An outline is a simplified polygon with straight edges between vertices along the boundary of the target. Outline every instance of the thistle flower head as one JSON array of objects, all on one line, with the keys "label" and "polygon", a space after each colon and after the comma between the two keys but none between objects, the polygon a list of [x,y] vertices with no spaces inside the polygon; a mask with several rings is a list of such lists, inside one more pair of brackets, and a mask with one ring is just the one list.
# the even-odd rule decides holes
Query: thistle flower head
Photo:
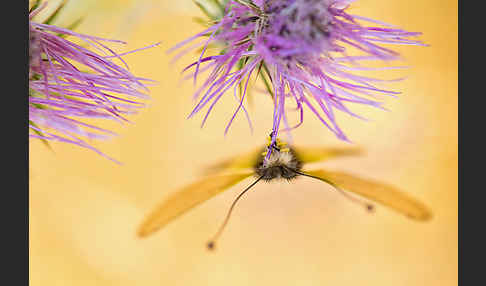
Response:
[{"label": "thistle flower head", "polygon": [[[81,121],[82,118],[100,118],[128,122],[124,115],[133,113],[144,105],[139,100],[148,98],[146,82],[150,80],[134,76],[130,73],[122,56],[135,51],[122,54],[116,53],[106,45],[107,42],[125,44],[121,41],[105,39],[93,36],[76,33],[71,30],[44,23],[37,23],[31,19],[46,5],[29,12],[29,116],[30,137],[42,139],[46,142],[53,140],[70,143],[88,148],[106,157],[105,155],[87,143],[84,139],[103,139],[115,134],[107,130]],[[120,60],[125,67],[115,64],[114,59]]]},{"label": "thistle flower head", "polygon": [[[178,49],[192,41],[204,37],[208,37],[181,53],[197,48],[203,48],[199,58],[185,69],[193,68],[194,83],[202,70],[209,70],[209,75],[195,95],[199,100],[190,117],[209,105],[203,124],[206,120],[213,107],[227,90],[238,85],[243,87],[238,97],[234,87],[235,97],[238,101],[238,106],[226,128],[225,134],[238,112],[242,109],[246,112],[243,104],[251,75],[258,75],[264,82],[273,99],[274,106],[272,131],[274,142],[277,137],[283,120],[286,132],[303,124],[304,108],[308,109],[341,140],[348,140],[337,124],[334,112],[338,110],[356,117],[360,117],[347,108],[346,104],[351,103],[363,104],[380,108],[382,103],[376,100],[376,95],[393,95],[399,93],[375,87],[375,83],[383,80],[353,74],[351,71],[373,69],[361,66],[362,62],[373,60],[386,61],[398,59],[400,54],[380,44],[424,45],[419,41],[412,38],[421,34],[416,32],[408,32],[378,21],[346,13],[350,0],[236,0],[221,2],[214,0],[224,12],[219,15],[211,15],[214,25],[174,47]],[[300,119],[294,127],[289,125],[287,111],[288,100],[294,103]],[[209,44],[221,47],[219,54],[205,55]],[[360,51],[363,55],[349,56],[347,52],[351,49]],[[370,27],[362,23],[371,23]]]}]

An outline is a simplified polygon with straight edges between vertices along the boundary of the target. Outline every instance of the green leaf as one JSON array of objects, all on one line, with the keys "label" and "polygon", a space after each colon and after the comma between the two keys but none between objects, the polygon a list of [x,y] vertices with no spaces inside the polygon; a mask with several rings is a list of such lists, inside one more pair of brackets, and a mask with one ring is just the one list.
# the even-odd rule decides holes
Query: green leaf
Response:
[{"label": "green leaf", "polygon": [[41,0],[36,0],[33,4],[29,10],[29,14],[30,13],[39,7],[41,3]]},{"label": "green leaf", "polygon": [[206,8],[206,7],[199,2],[195,0],[192,1],[200,8],[200,9],[206,16],[213,20],[217,20],[217,16],[210,13]]},{"label": "green leaf", "polygon": [[[37,138],[41,140],[46,147],[52,151],[53,151],[52,147],[50,146],[48,141],[46,139],[42,138]],[[29,128],[33,131],[38,135],[41,136],[45,136],[39,131],[31,128]],[[35,123],[30,120],[29,119],[29,124],[37,128],[39,128]]]},{"label": "green leaf", "polygon": [[57,17],[62,8],[64,7],[68,0],[65,0],[61,2],[61,3],[56,9],[43,23],[46,24],[51,24]]},{"label": "green leaf", "polygon": [[[66,28],[66,29],[73,30],[81,24],[81,23],[84,19],[84,17],[81,17],[75,21],[67,27]],[[57,34],[57,36],[64,38],[65,38],[69,35],[63,34]],[[83,46],[86,44],[81,45]]]},{"label": "green leaf", "polygon": [[226,54],[227,50],[228,52],[227,48],[222,49],[219,53],[219,55],[223,55]]},{"label": "green leaf", "polygon": [[208,22],[209,21],[205,19],[200,17],[193,17],[193,21],[197,23],[207,27],[208,26],[211,24]]},{"label": "green leaf", "polygon": [[[237,68],[239,70],[243,69],[244,65],[245,66],[249,59],[249,57],[244,57],[246,58],[242,58],[238,61]],[[243,81],[244,80],[240,81],[238,85],[239,86],[239,90],[240,100],[243,95]]]},{"label": "green leaf", "polygon": [[[219,46],[215,43],[211,43],[209,44],[208,44],[206,48],[206,52],[216,48]],[[204,46],[203,46],[199,48],[194,51],[195,53],[200,55],[202,52],[204,48]]]},{"label": "green leaf", "polygon": [[75,21],[70,25],[67,28],[67,29],[72,30],[73,30],[79,26],[84,19],[84,17],[81,17]]},{"label": "green leaf", "polygon": [[246,98],[249,108],[252,109],[254,108],[254,106],[253,91],[252,93],[253,87],[252,89],[253,84],[251,80],[249,80],[248,87],[246,91]]},{"label": "green leaf", "polygon": [[36,73],[34,73],[30,78],[30,80],[37,80],[41,79],[41,75]]},{"label": "green leaf", "polygon": [[261,12],[261,11],[260,7],[253,3],[253,1],[249,0],[233,0],[236,2],[253,10],[255,13],[260,14]]},{"label": "green leaf", "polygon": [[224,5],[217,0],[208,0],[210,1],[216,5],[219,9],[221,13],[221,18],[224,14],[225,8],[225,5]]},{"label": "green leaf", "polygon": [[[265,63],[263,63],[264,72],[261,72],[261,77],[264,83],[267,90],[270,94],[272,97],[273,100],[274,98],[274,96],[273,91],[270,84],[271,80],[270,72],[269,71]],[[268,81],[266,77],[266,76],[268,76]]]},{"label": "green leaf", "polygon": [[44,106],[44,105],[36,103],[30,103],[31,105],[39,109],[46,109],[48,108]]},{"label": "green leaf", "polygon": [[[242,58],[238,61],[237,65],[237,69],[239,70],[243,69],[245,63],[243,58]],[[239,95],[240,101],[243,93],[243,83],[242,85],[243,80],[238,83],[239,93]]]}]

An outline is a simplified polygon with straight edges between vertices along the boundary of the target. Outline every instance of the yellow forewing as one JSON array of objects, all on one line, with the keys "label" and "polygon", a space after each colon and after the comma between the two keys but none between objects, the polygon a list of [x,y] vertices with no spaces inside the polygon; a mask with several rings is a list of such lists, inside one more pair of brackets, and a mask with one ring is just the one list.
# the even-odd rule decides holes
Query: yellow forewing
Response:
[{"label": "yellow forewing", "polygon": [[422,203],[410,197],[393,186],[383,183],[367,179],[363,179],[356,176],[341,172],[334,172],[322,170],[314,170],[312,171],[307,171],[306,173],[323,179],[331,182],[344,191],[349,191],[382,204],[391,208],[414,219],[423,221],[431,218],[431,212]]},{"label": "yellow forewing", "polygon": [[[358,148],[330,148],[314,147],[292,146],[291,147],[295,152],[299,160],[300,160],[304,163],[309,163],[327,160],[332,158],[357,155],[361,154],[362,150]],[[264,147],[254,150],[223,161],[210,166],[206,170],[207,173],[212,173],[227,170],[231,170],[252,168],[256,165],[259,158],[265,150]]]},{"label": "yellow forewing", "polygon": [[337,157],[354,156],[362,154],[362,150],[358,148],[332,148],[314,147],[292,146],[292,148],[295,152],[298,158],[304,163],[310,163],[314,162],[323,161]]},{"label": "yellow forewing", "polygon": [[140,226],[137,232],[140,237],[148,236],[162,227],[188,210],[222,192],[232,186],[244,179],[254,174],[249,172],[245,173],[224,175],[218,175],[210,176],[184,187],[173,194],[159,205],[150,213],[146,217]]},{"label": "yellow forewing", "polygon": [[238,169],[242,169],[253,168],[256,164],[264,149],[265,148],[259,148],[249,152],[238,155],[210,166],[207,168],[207,172],[217,172],[225,170]]}]

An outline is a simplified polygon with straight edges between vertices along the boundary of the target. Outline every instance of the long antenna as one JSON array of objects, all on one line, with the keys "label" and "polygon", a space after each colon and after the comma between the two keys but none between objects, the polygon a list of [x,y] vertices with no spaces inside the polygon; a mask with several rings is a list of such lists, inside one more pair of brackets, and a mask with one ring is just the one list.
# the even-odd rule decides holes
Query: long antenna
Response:
[{"label": "long antenna", "polygon": [[372,212],[374,209],[374,205],[370,204],[365,201],[359,199],[349,195],[349,194],[339,188],[333,183],[332,182],[325,179],[298,171],[293,169],[287,168],[285,168],[300,175],[301,175],[319,180],[325,182],[334,187],[334,189],[341,193],[343,196],[356,203],[363,205],[366,209],[367,211]]},{"label": "long antenna", "polygon": [[263,178],[263,174],[255,181],[243,191],[239,194],[233,202],[229,210],[223,223],[220,227],[217,232],[213,237],[207,244],[207,246],[209,250],[213,250],[214,249],[216,240],[218,239],[228,222],[234,207],[240,198],[249,190]]}]

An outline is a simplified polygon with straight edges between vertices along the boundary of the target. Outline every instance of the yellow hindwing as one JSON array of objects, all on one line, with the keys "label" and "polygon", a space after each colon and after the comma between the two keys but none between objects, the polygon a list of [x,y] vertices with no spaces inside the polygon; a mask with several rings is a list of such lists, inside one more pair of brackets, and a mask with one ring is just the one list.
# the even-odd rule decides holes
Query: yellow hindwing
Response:
[{"label": "yellow hindwing", "polygon": [[359,195],[382,204],[413,219],[424,221],[431,218],[431,213],[425,205],[402,192],[395,187],[387,184],[368,179],[364,179],[347,173],[321,170],[306,171],[307,174],[318,177],[331,182],[336,186],[344,191],[348,191]]}]

